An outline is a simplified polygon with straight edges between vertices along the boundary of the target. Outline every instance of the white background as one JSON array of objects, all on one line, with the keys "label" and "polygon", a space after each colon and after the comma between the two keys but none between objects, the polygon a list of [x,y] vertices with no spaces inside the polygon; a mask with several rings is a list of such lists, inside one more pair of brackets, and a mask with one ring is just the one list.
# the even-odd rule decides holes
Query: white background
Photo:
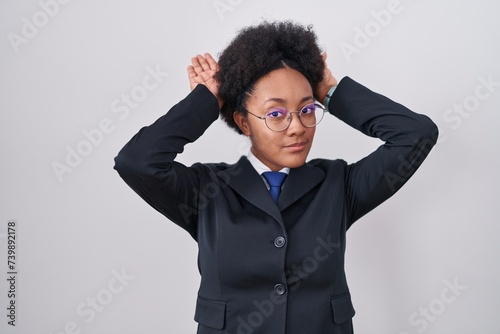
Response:
[{"label": "white background", "polygon": [[[188,234],[149,207],[113,171],[113,159],[122,146],[143,126],[151,123],[190,92],[185,69],[193,55],[204,52],[220,53],[240,28],[266,19],[290,19],[314,25],[321,47],[329,53],[328,64],[338,79],[347,75],[374,90],[434,119],[441,131],[440,141],[422,167],[399,193],[356,223],[348,233],[347,267],[348,279],[357,313],[354,319],[355,333],[380,334],[500,334],[500,230],[498,214],[500,115],[500,65],[499,22],[500,2],[492,0],[457,1],[402,0],[394,7],[389,0],[367,1],[306,1],[292,5],[290,1],[201,0],[189,1],[131,0],[86,1],[76,0],[54,7],[54,0],[28,1],[3,0],[0,4],[0,256],[0,333],[11,333],[195,333],[194,308],[199,279],[196,263],[197,246]],[[320,124],[310,157],[339,158],[354,162],[375,149],[381,141],[363,136],[331,116]],[[248,142],[218,121],[178,159],[184,163],[233,161],[248,150]],[[13,219],[18,223],[16,327],[7,325],[6,238],[7,222]],[[138,93],[149,68],[169,73],[127,114],[113,112],[112,103],[119,104],[122,94]],[[109,122],[107,132],[91,146],[81,146],[86,137],[82,132],[97,129],[102,121]],[[69,151],[79,146],[88,154],[70,168],[66,161]],[[112,271],[125,273],[129,278],[121,286]],[[97,297],[97,310],[92,318],[88,302]],[[52,3],[51,15],[43,14],[43,3]],[[68,166],[59,178],[53,165]],[[348,44],[358,52],[349,55],[341,50]],[[447,282],[461,286],[458,291],[447,290]],[[390,17],[380,14],[390,6],[393,11]],[[360,35],[367,28],[370,36],[363,41]],[[25,26],[35,23],[40,27],[31,30]],[[453,105],[464,105],[462,114]],[[486,88],[482,81],[496,82]]]}]

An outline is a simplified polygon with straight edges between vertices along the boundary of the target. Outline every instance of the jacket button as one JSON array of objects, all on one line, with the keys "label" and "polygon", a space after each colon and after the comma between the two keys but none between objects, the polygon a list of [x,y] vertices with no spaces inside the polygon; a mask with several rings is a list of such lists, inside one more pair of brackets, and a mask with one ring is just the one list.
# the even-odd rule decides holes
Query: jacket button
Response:
[{"label": "jacket button", "polygon": [[277,248],[280,248],[284,246],[285,244],[285,238],[281,236],[280,236],[275,239],[274,244]]},{"label": "jacket button", "polygon": [[275,293],[279,295],[283,295],[286,291],[286,289],[284,285],[280,284],[276,284],[274,288]]}]

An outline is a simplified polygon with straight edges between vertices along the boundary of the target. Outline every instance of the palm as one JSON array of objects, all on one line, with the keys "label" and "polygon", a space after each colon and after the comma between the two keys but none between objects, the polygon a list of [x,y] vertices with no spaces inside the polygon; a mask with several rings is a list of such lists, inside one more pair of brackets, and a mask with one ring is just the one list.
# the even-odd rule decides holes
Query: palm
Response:
[{"label": "palm", "polygon": [[218,65],[211,55],[206,52],[204,56],[198,55],[192,58],[192,65],[187,67],[190,84],[191,91],[199,84],[204,84],[212,93],[216,97],[219,102],[219,106],[222,107],[222,102],[219,96],[219,86],[218,82],[213,78],[218,69]]}]

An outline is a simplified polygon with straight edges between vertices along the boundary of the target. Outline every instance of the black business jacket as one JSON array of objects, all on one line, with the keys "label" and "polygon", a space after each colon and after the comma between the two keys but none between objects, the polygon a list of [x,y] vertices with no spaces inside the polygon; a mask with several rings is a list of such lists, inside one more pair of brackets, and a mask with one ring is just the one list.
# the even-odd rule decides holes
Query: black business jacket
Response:
[{"label": "black business jacket", "polygon": [[413,112],[381,95],[375,93],[347,77],[341,80],[328,105],[330,113],[368,136],[381,138],[385,143],[372,153],[356,163],[348,164],[342,160],[315,159],[291,170],[284,184],[277,205],[272,200],[263,181],[245,156],[235,164],[213,163],[197,163],[189,167],[175,161],[176,155],[182,152],[185,145],[198,139],[219,116],[218,101],[205,86],[199,85],[183,100],[153,124],[140,130],[120,152],[115,159],[115,168],[128,185],[153,207],[192,235],[199,247],[198,263],[201,279],[195,313],[199,334],[238,334],[242,333],[291,334],[352,334],[353,307],[344,271],[346,231],[354,222],[395,193],[408,179],[422,162],[437,139],[437,127],[428,117]]}]

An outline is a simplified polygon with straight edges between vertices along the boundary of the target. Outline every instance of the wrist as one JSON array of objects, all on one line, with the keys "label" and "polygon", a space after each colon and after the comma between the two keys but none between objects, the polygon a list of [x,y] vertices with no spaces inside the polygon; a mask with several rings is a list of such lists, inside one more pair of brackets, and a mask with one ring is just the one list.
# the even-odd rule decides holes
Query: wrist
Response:
[{"label": "wrist", "polygon": [[332,96],[334,92],[337,87],[337,85],[331,85],[328,90],[325,94],[320,102],[322,102],[324,106],[328,109],[328,105]]}]

